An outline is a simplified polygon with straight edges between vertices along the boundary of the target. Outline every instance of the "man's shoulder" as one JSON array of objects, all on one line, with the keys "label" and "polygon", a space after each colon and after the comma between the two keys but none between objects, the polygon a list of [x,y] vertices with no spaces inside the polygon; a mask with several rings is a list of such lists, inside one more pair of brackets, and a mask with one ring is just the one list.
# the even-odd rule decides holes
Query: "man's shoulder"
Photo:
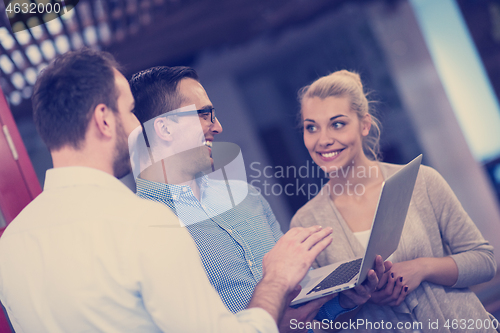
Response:
[{"label": "man's shoulder", "polygon": [[124,202],[116,205],[115,209],[123,209],[124,214],[130,214],[129,216],[133,217],[134,223],[141,224],[169,224],[177,226],[180,226],[177,216],[168,207],[161,203],[153,200],[149,200],[138,196],[134,193],[130,193],[131,195],[127,195],[127,200]]},{"label": "man's shoulder", "polygon": [[127,220],[142,221],[146,218],[151,219],[164,218],[173,215],[171,210],[160,203],[142,198],[138,196],[133,192],[128,190],[114,189],[102,189],[102,193],[99,193],[100,198],[96,200],[102,202],[106,196],[108,199],[103,202],[103,206],[98,204],[100,209],[104,209],[120,218],[128,217]]},{"label": "man's shoulder", "polygon": [[44,191],[21,211],[19,215],[10,223],[4,234],[19,232],[41,228],[50,228],[65,223],[80,223],[84,225],[89,223],[120,224],[125,228],[129,226],[147,224],[174,224],[179,225],[178,219],[170,209],[159,203],[139,198],[132,191],[101,188],[91,188],[79,189],[57,194]]}]

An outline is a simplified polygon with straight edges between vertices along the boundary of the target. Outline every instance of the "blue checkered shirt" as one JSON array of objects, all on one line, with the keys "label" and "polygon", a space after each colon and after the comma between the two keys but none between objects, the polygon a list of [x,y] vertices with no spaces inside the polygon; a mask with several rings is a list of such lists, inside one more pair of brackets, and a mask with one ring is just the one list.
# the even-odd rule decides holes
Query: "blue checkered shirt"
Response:
[{"label": "blue checkered shirt", "polygon": [[[264,256],[275,244],[278,239],[283,235],[279,225],[268,203],[256,189],[244,182],[231,183],[232,191],[236,188],[249,193],[244,200],[234,207],[227,206],[227,186],[225,182],[211,179],[204,176],[197,179],[200,190],[200,201],[195,197],[190,187],[186,185],[174,185],[154,182],[137,178],[137,195],[142,198],[163,203],[172,209],[187,228],[194,240],[200,253],[201,259],[209,279],[212,284],[229,310],[234,313],[246,308],[252,296],[253,290],[263,276],[262,260]],[[338,303],[338,297],[324,305],[316,318],[320,320],[324,318],[332,320],[345,311]]]}]

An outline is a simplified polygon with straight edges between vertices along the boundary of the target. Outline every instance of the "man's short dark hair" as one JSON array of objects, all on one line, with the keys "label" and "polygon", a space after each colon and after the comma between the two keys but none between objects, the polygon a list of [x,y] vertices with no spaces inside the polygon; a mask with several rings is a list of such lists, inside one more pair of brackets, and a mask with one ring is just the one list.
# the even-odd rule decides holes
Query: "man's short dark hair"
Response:
[{"label": "man's short dark hair", "polygon": [[135,101],[135,115],[142,124],[149,120],[167,112],[174,110],[180,107],[183,101],[182,96],[177,89],[179,82],[185,78],[190,78],[198,81],[198,76],[195,70],[189,67],[179,66],[175,67],[157,66],[137,73],[133,75],[129,82]]},{"label": "man's short dark hair", "polygon": [[98,104],[104,104],[115,112],[117,111],[117,105],[118,92],[115,86],[115,77],[113,69],[119,69],[118,65],[110,53],[85,48],[80,50],[68,52],[58,57],[42,71],[37,80],[32,98],[34,121],[40,136],[50,150],[57,150],[67,145],[77,149],[81,148],[93,111]]}]

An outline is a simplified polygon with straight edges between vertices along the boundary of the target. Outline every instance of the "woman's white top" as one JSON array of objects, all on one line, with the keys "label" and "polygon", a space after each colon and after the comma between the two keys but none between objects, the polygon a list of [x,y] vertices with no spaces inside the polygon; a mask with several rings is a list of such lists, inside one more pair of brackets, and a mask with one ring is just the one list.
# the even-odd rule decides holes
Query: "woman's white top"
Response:
[{"label": "woman's white top", "polygon": [[[359,242],[364,248],[366,250],[369,240],[371,233],[371,229],[369,229],[364,231],[358,232],[353,232],[353,233],[358,240]],[[386,260],[392,261],[392,253]]]}]

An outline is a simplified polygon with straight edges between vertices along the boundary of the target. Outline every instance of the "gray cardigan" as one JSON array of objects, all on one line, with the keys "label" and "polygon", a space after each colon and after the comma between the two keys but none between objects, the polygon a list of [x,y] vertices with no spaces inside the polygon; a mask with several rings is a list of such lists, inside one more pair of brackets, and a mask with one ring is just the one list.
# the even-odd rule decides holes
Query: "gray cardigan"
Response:
[{"label": "gray cardigan", "polygon": [[[398,322],[418,321],[422,322],[422,332],[496,332],[496,330],[476,329],[475,322],[471,331],[469,324],[474,320],[480,319],[488,321],[490,317],[477,297],[468,287],[492,279],[496,271],[496,264],[493,253],[493,248],[483,237],[473,222],[464,210],[449,186],[438,172],[428,166],[421,166],[416,182],[399,246],[393,255],[393,262],[407,261],[420,257],[438,257],[451,256],[457,264],[459,275],[456,284],[450,288],[424,281],[418,288],[408,295],[403,303],[398,307],[380,306],[367,302],[358,313],[355,319],[364,319],[373,323],[392,321],[393,330],[370,329],[367,325],[355,332],[373,332],[377,331],[412,332],[412,330],[396,329]],[[365,249],[358,241],[346,223],[330,198],[329,194],[326,190],[321,192],[298,211],[291,221],[291,227],[318,225],[333,227],[333,243],[317,257],[314,266],[319,267],[342,260],[364,256]],[[385,179],[397,171],[402,166],[384,163],[379,163],[380,168]],[[450,327],[453,319],[458,319],[458,329],[447,329],[445,325],[448,318]],[[438,321],[439,329],[430,329],[428,324]],[[465,326],[469,329],[459,330],[464,323],[466,319]]]}]

